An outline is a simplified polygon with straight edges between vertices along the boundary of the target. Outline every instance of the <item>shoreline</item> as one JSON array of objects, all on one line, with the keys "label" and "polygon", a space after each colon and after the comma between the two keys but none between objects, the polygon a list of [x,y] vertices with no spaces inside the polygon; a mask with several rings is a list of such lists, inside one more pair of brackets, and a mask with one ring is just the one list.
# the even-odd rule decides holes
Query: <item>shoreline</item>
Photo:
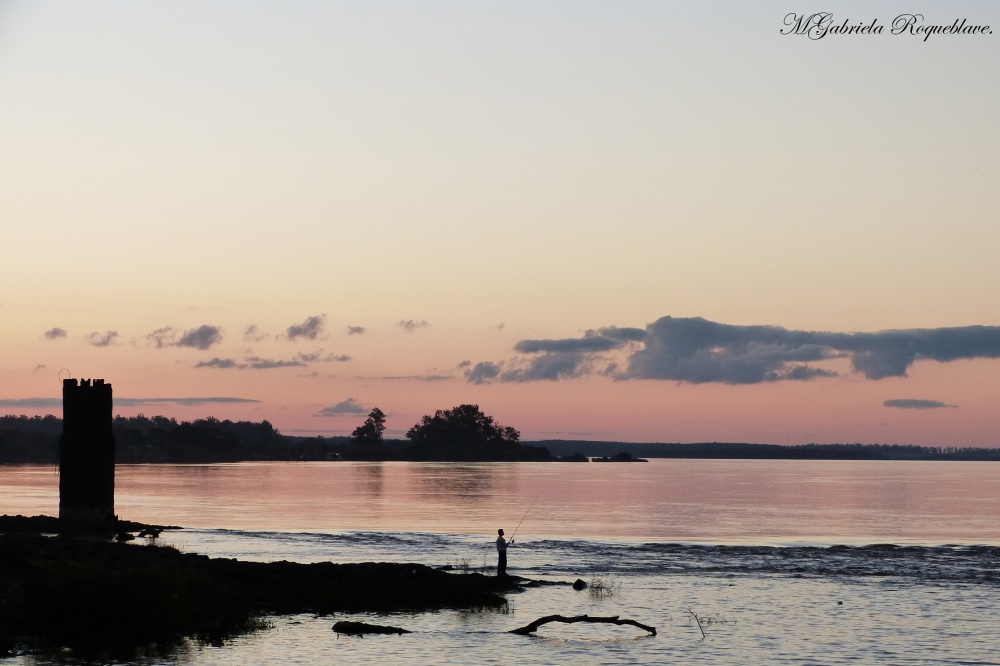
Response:
[{"label": "shoreline", "polygon": [[82,654],[127,653],[153,645],[170,646],[188,637],[218,643],[238,634],[268,627],[266,616],[305,613],[324,615],[365,612],[429,611],[447,608],[498,609],[507,605],[504,593],[519,590],[526,581],[515,577],[498,578],[477,573],[452,573],[420,564],[375,562],[348,564],[244,561],[183,552],[152,539],[126,543],[114,536],[146,529],[159,530],[167,528],[123,521],[99,531],[75,531],[51,516],[1,516],[0,529],[0,653],[11,653],[17,646],[40,651],[69,648]]}]

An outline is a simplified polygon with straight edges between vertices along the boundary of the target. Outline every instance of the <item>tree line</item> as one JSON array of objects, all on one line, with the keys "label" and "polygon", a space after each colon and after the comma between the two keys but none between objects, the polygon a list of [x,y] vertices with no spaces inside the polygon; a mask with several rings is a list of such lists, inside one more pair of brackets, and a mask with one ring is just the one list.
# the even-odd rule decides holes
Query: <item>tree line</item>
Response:
[{"label": "tree line", "polygon": [[[162,416],[114,417],[112,427],[116,442],[116,461],[120,463],[199,463],[253,461],[332,460],[503,461],[588,461],[588,457],[625,458],[626,448],[646,458],[809,459],[906,460],[1000,460],[1000,448],[956,447],[927,447],[911,445],[865,444],[807,444],[790,446],[746,443],[657,443],[639,444],[566,440],[522,442],[517,429],[501,425],[480,410],[478,405],[466,404],[425,416],[406,433],[406,439],[385,439],[385,413],[375,407],[349,437],[297,437],[283,435],[266,420],[259,422],[220,420],[212,417],[185,422]],[[54,416],[5,416],[0,416],[0,464],[57,464],[62,420]]]},{"label": "tree line", "polygon": [[[283,435],[267,421],[258,422],[220,420],[213,417],[187,422],[161,416],[115,417],[111,425],[116,444],[116,463],[194,463],[283,460],[379,460],[508,461],[531,460],[544,461],[554,459],[546,448],[519,443],[519,431],[511,427],[502,426],[475,405],[461,405],[449,410],[440,410],[424,417],[406,433],[407,440],[385,440],[385,414],[378,408],[373,409],[363,423],[348,437],[290,437]],[[0,416],[0,463],[56,464],[63,421],[49,414],[45,417]]]},{"label": "tree line", "polygon": [[[267,421],[258,422],[220,420],[213,417],[185,422],[162,416],[147,417],[141,414],[133,417],[115,416],[111,422],[116,444],[116,463],[159,463],[230,462],[246,460],[285,460],[294,454],[294,444],[284,437]],[[62,431],[62,420],[52,415],[42,416],[0,416],[0,463],[21,463],[54,464],[58,462],[59,441]]]}]

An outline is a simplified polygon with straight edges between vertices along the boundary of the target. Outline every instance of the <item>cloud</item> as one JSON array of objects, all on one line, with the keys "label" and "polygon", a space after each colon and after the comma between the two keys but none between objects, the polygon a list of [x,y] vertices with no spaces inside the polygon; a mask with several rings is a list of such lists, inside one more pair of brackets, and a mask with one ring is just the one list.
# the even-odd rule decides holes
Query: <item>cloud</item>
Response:
[{"label": "cloud", "polygon": [[62,407],[62,398],[35,398],[13,399],[0,399],[0,408],[57,408]]},{"label": "cloud", "polygon": [[836,377],[839,373],[821,368],[817,368],[805,365],[797,365],[790,368],[785,372],[784,379],[795,380],[809,380],[818,377]]},{"label": "cloud", "polygon": [[599,329],[596,332],[592,330],[587,331],[586,335],[598,335],[615,340],[626,342],[641,342],[646,340],[648,335],[647,330],[638,328],[610,326]]},{"label": "cloud", "polygon": [[643,329],[608,327],[594,330],[587,330],[581,338],[538,340],[523,340],[516,343],[514,349],[521,354],[537,355],[532,358],[514,358],[504,367],[490,362],[478,363],[464,374],[468,382],[479,384],[495,381],[510,382],[569,379],[595,373],[615,375],[618,365],[608,364],[602,369],[597,368],[602,353],[628,348],[636,342],[645,339],[647,335]]},{"label": "cloud", "polygon": [[286,332],[287,337],[291,340],[299,338],[305,338],[311,340],[317,339],[324,331],[326,316],[327,315],[310,316],[300,324],[296,324],[289,326]]},{"label": "cloud", "polygon": [[54,327],[44,332],[43,335],[44,338],[52,340],[59,339],[67,337],[68,333],[65,329],[58,327]]},{"label": "cloud", "polygon": [[[190,397],[172,398],[168,397],[158,398],[129,398],[115,397],[113,401],[115,407],[120,407],[150,405],[173,404],[188,406],[197,406],[209,404],[258,403],[258,400],[233,397]],[[20,399],[0,399],[0,408],[55,408],[62,407],[62,398],[41,398],[35,397]]]},{"label": "cloud", "polygon": [[346,331],[347,335],[360,335],[366,333],[367,329],[362,326],[347,326]]},{"label": "cloud", "polygon": [[[906,376],[908,369],[918,360],[948,361],[978,358],[1000,358],[1000,327],[974,326],[949,328],[894,330],[870,333],[838,333],[789,330],[778,326],[729,325],[698,318],[675,318],[667,316],[647,325],[645,329],[609,327],[588,331],[580,338],[519,341],[513,349],[534,358],[515,358],[499,372],[493,372],[500,366],[483,365],[479,371],[465,374],[469,382],[555,380],[601,373],[619,380],[636,379],[666,380],[693,383],[751,384],[787,380],[806,380],[837,376],[832,370],[808,364],[849,357],[853,371],[871,380]],[[625,353],[624,364],[603,357],[608,353]]]},{"label": "cloud", "polygon": [[301,367],[307,365],[303,362],[298,360],[276,360],[253,356],[246,358],[248,367],[255,369],[272,369],[288,367]]},{"label": "cloud", "polygon": [[370,411],[353,398],[349,398],[331,406],[323,409],[316,415],[323,416],[355,415],[362,414],[366,414]]},{"label": "cloud", "polygon": [[202,361],[195,364],[194,368],[237,369],[245,369],[266,370],[290,367],[304,367],[311,362],[346,362],[351,360],[351,356],[331,354],[323,355],[322,350],[311,353],[301,353],[291,360],[279,360],[250,355],[241,362],[231,358],[214,358],[208,361]]},{"label": "cloud", "polygon": [[221,369],[242,368],[247,367],[246,364],[242,364],[230,358],[223,359],[216,357],[208,361],[203,361],[196,363],[195,368],[217,368]]},{"label": "cloud", "polygon": [[207,350],[214,344],[220,342],[222,338],[222,329],[216,326],[202,325],[197,328],[186,331],[177,342],[175,346],[184,347],[190,347],[202,350]]},{"label": "cloud", "polygon": [[695,383],[718,382],[733,384],[748,384],[786,379],[801,379],[816,375],[803,365],[788,365],[835,358],[842,355],[818,334],[787,330],[773,326],[738,326],[721,324],[698,318],[688,319],[665,317],[647,326],[642,346],[631,354],[621,378],[650,379],[665,379]]},{"label": "cloud", "polygon": [[432,382],[449,380],[455,377],[448,375],[429,374],[427,375],[390,376],[379,377],[382,380],[397,380],[420,381]]},{"label": "cloud", "polygon": [[118,337],[118,331],[108,331],[102,334],[96,331],[87,334],[86,338],[87,342],[93,346],[98,347],[107,347],[113,345]]},{"label": "cloud", "polygon": [[957,408],[957,405],[951,405],[935,400],[911,399],[891,399],[883,402],[884,407],[922,410],[926,409],[947,408]]},{"label": "cloud", "polygon": [[619,348],[623,345],[623,341],[590,332],[582,338],[547,340],[523,340],[515,344],[515,350],[522,353],[555,352],[594,352],[607,351]]},{"label": "cloud", "polygon": [[470,369],[465,370],[464,375],[470,383],[479,384],[487,383],[495,379],[500,375],[502,371],[500,366],[491,362],[479,362]]},{"label": "cloud", "polygon": [[217,326],[203,325],[193,329],[186,330],[178,340],[178,331],[172,326],[161,327],[146,335],[146,339],[156,348],[175,347],[187,347],[205,350],[222,340],[222,328]]},{"label": "cloud", "polygon": [[528,381],[568,379],[583,376],[591,373],[594,369],[592,357],[580,351],[572,350],[559,350],[546,353],[525,362],[518,358],[501,374],[501,380],[509,382],[524,382]]},{"label": "cloud", "polygon": [[261,332],[256,324],[251,324],[243,331],[243,337],[246,342],[256,343],[268,337],[268,335]]},{"label": "cloud", "polygon": [[346,355],[338,355],[331,353],[324,356],[322,350],[320,350],[310,353],[300,353],[296,355],[296,359],[302,363],[319,362],[346,362],[352,360],[350,356]]},{"label": "cloud", "polygon": [[395,325],[407,333],[411,333],[429,326],[428,322],[424,320],[416,321],[411,319],[407,320],[401,320]]},{"label": "cloud", "polygon": [[167,326],[158,329],[146,335],[146,338],[152,342],[156,348],[162,348],[166,346],[170,346],[174,344],[174,340],[176,336],[175,328]]},{"label": "cloud", "polygon": [[172,398],[168,397],[156,398],[114,398],[113,402],[115,406],[134,406],[151,405],[174,404],[185,406],[199,406],[209,404],[228,404],[259,403],[259,400],[233,397],[225,397],[217,396],[215,397],[190,397]]}]

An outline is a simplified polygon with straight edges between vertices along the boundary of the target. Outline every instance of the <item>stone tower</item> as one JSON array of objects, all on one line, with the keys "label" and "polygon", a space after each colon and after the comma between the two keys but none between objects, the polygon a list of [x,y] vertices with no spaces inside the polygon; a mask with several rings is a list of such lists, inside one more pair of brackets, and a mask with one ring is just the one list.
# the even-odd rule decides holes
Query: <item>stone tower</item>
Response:
[{"label": "stone tower", "polygon": [[102,379],[86,380],[63,379],[63,431],[60,441],[59,519],[79,522],[111,521],[114,517],[115,440],[112,431],[112,387]]}]

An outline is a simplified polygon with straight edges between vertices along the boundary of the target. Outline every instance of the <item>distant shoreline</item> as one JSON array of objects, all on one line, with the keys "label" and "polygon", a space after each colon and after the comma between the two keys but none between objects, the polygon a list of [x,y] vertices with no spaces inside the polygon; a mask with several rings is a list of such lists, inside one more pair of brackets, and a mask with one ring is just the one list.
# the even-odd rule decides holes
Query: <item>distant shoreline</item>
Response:
[{"label": "distant shoreline", "polygon": [[[657,443],[550,439],[520,442],[494,452],[487,449],[468,451],[457,445],[450,454],[415,448],[409,440],[387,439],[376,445],[360,444],[345,436],[292,436],[281,434],[269,422],[236,422],[207,418],[188,423],[162,417],[115,417],[116,463],[199,463],[265,461],[392,460],[452,462],[546,461],[583,463],[594,457],[624,462],[631,458],[718,459],[867,460],[988,461],[1000,461],[1000,448],[954,447],[930,447],[911,445],[846,443],[785,445],[735,442]],[[0,415],[0,464],[57,464],[62,420],[54,416],[36,417]]]},{"label": "distant shoreline", "polygon": [[609,457],[623,451],[646,458],[699,459],[779,459],[802,460],[879,460],[1000,461],[1000,448],[952,447],[925,447],[913,445],[864,444],[812,444],[790,445],[720,442],[688,443],[633,443],[608,441],[561,440],[541,440],[524,443],[546,448],[554,455],[559,456],[578,451],[589,457]]}]

